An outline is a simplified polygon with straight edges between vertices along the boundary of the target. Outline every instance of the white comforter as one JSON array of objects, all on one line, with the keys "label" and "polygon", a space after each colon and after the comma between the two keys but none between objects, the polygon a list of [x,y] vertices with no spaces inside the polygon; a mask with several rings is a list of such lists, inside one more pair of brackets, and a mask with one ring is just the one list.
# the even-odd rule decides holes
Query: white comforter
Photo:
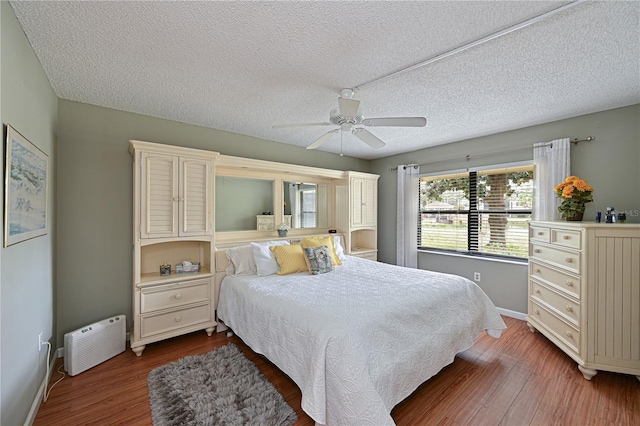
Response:
[{"label": "white comforter", "polygon": [[390,413],[393,407],[411,393],[421,384],[452,362],[456,354],[470,347],[480,332],[485,329],[496,338],[506,326],[486,294],[473,282],[458,276],[400,267],[348,256],[341,266],[328,273],[319,275],[300,274],[283,276],[230,276],[223,279],[218,308],[218,316],[256,352],[264,355],[294,380],[302,390],[302,409],[318,423],[332,426],[377,425],[394,425]]}]

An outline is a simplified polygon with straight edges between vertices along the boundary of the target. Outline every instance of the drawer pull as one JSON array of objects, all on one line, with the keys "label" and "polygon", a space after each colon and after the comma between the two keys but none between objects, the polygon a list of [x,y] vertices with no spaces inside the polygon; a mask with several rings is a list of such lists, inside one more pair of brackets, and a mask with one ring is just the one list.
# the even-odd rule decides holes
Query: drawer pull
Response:
[{"label": "drawer pull", "polygon": [[534,314],[539,315],[540,313],[541,312],[537,309],[534,309]]},{"label": "drawer pull", "polygon": [[544,234],[544,232],[540,231],[538,233],[539,236],[543,236]]},{"label": "drawer pull", "polygon": [[569,305],[566,305],[566,311],[571,313],[572,311],[573,313],[573,308]]},{"label": "drawer pull", "polygon": [[573,287],[574,285],[574,283],[572,281],[568,280],[567,279],[566,284],[569,287]]},{"label": "drawer pull", "polygon": [[180,315],[179,315],[175,317],[175,322],[180,322],[182,319]]},{"label": "drawer pull", "polygon": [[175,295],[175,299],[179,300],[182,297],[181,294],[179,294],[179,293]]},{"label": "drawer pull", "polygon": [[573,263],[573,258],[569,257],[566,257],[565,260],[566,263]]},{"label": "drawer pull", "polygon": [[541,250],[539,249],[534,249],[534,253],[541,253]]},{"label": "drawer pull", "polygon": [[539,289],[535,289],[535,293],[540,294],[541,293]]},{"label": "drawer pull", "polygon": [[570,338],[574,337],[573,336],[572,332],[570,331],[565,331],[565,335]]},{"label": "drawer pull", "polygon": [[539,269],[535,269],[534,273],[535,271],[535,273],[540,274],[541,272],[542,271],[538,268]]},{"label": "drawer pull", "polygon": [[568,235],[564,235],[563,238],[565,240],[569,240],[570,238],[570,236]]}]

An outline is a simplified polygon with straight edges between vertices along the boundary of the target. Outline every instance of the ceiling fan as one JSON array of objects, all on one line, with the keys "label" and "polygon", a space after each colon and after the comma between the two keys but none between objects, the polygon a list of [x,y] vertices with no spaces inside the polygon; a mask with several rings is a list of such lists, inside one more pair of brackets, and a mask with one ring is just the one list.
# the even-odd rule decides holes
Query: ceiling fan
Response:
[{"label": "ceiling fan", "polygon": [[353,99],[354,93],[354,89],[341,89],[338,101],[338,108],[331,110],[329,122],[308,123],[275,125],[271,127],[275,129],[296,127],[319,126],[340,126],[328,132],[323,135],[307,147],[307,149],[315,149],[319,147],[334,135],[340,132],[350,132],[355,136],[360,139],[372,148],[377,149],[385,146],[385,142],[361,126],[372,127],[424,127],[426,124],[426,118],[422,117],[396,117],[374,118],[364,118],[361,112],[359,100]]}]

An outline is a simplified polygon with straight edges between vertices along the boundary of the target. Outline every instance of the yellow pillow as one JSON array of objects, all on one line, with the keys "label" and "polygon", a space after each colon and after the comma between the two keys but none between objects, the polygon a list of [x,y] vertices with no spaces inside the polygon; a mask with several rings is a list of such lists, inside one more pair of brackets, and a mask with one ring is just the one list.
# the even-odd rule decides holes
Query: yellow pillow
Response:
[{"label": "yellow pillow", "polygon": [[335,250],[334,244],[334,240],[333,236],[326,236],[322,237],[307,237],[302,240],[301,244],[303,248],[307,248],[324,246],[328,247],[333,265],[336,266],[342,265],[342,264]]},{"label": "yellow pillow", "polygon": [[294,245],[272,246],[269,247],[276,259],[279,269],[277,272],[278,275],[283,275],[301,272],[309,272],[309,270],[302,246],[296,244]]}]

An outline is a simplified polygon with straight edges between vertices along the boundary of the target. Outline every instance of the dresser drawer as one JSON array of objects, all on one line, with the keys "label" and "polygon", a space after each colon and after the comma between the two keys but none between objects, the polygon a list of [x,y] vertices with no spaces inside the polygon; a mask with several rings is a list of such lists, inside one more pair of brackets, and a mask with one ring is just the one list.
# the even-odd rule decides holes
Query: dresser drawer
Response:
[{"label": "dresser drawer", "polygon": [[530,300],[529,315],[534,318],[537,322],[541,324],[554,336],[567,346],[566,347],[579,356],[580,354],[580,342],[581,336],[580,331],[532,300]]},{"label": "dresser drawer", "polygon": [[580,274],[581,257],[581,253],[556,247],[552,247],[533,243],[530,246],[530,256],[539,259],[544,260],[557,265],[569,271]]},{"label": "dresser drawer", "polygon": [[377,261],[377,251],[373,251],[369,252],[355,253],[351,253],[352,256],[361,258],[369,260]]},{"label": "dresser drawer", "polygon": [[141,306],[140,310],[142,314],[191,304],[210,300],[210,278],[195,280],[143,288],[141,291]]},{"label": "dresser drawer", "polygon": [[533,280],[530,280],[529,287],[531,292],[530,297],[538,303],[544,304],[568,321],[573,324],[576,328],[580,329],[580,304],[574,301],[544,285]]},{"label": "dresser drawer", "polygon": [[211,316],[211,305],[208,303],[203,305],[186,308],[154,315],[141,316],[141,337],[145,338],[153,335],[167,332],[201,323],[210,322],[213,320]]},{"label": "dresser drawer", "polygon": [[549,267],[537,262],[530,260],[530,276],[537,279],[556,286],[570,295],[578,299],[581,297],[581,278],[563,272]]},{"label": "dresser drawer", "polygon": [[529,237],[531,241],[537,241],[546,243],[550,242],[550,229],[546,227],[530,226],[530,232]]},{"label": "dresser drawer", "polygon": [[581,249],[581,232],[579,231],[559,229],[552,229],[550,237],[551,239],[551,243],[557,245],[570,248]]}]

